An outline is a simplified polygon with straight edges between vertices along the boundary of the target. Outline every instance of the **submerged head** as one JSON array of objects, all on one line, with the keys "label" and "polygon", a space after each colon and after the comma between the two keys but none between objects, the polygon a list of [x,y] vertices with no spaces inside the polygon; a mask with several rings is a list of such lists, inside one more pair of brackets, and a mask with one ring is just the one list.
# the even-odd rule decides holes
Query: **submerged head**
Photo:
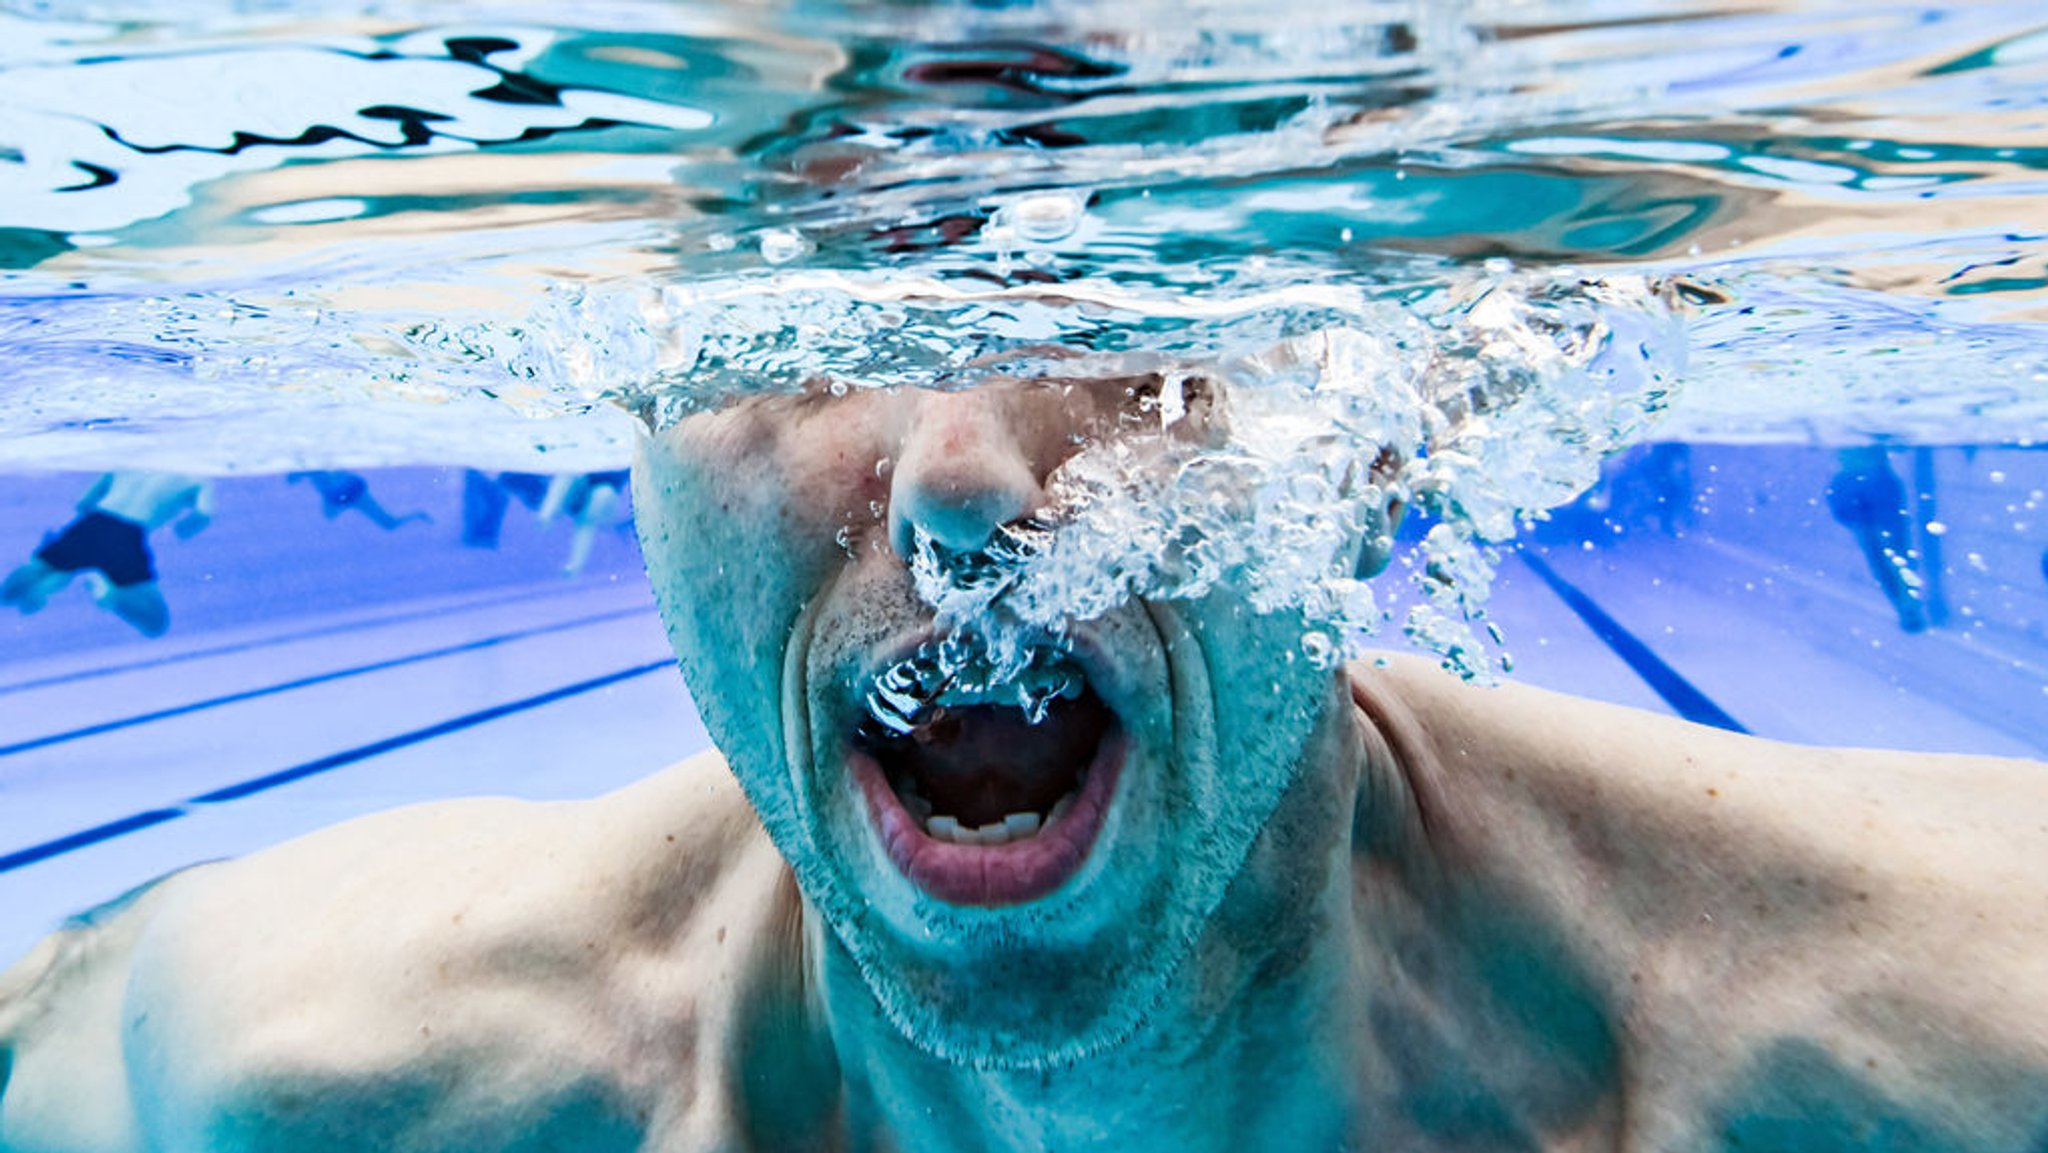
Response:
[{"label": "submerged head", "polygon": [[[644,553],[674,646],[707,723],[816,910],[896,1028],[928,1052],[989,1067],[1069,1060],[1130,1038],[1169,988],[1224,996],[1232,949],[1304,921],[1299,902],[1335,869],[1350,832],[1357,766],[1340,658],[1390,612],[1364,580],[1386,563],[1404,500],[1436,522],[1402,564],[1419,595],[1402,629],[1471,676],[1486,660],[1470,629],[1491,567],[1487,543],[1592,483],[1600,457],[1638,433],[1668,397],[1676,314],[1663,285],[1573,279],[1486,279],[1421,298],[1381,299],[1302,286],[1186,299],[1094,282],[988,292],[944,284],[764,281],[685,288],[662,298],[647,345],[676,351],[616,398],[654,431],[637,460],[634,494]],[[796,393],[762,391],[792,377],[823,382]]]},{"label": "submerged head", "polygon": [[[1180,475],[1222,437],[1221,387],[1201,377],[1143,374],[1109,379],[999,379],[958,391],[907,389],[747,397],[687,418],[645,444],[636,473],[636,504],[647,561],[672,639],[708,724],[803,887],[899,1030],[932,1053],[989,1066],[1068,1060],[1129,1037],[1193,947],[1230,886],[1234,905],[1298,888],[1298,877],[1243,875],[1255,840],[1304,771],[1346,772],[1306,754],[1342,694],[1335,670],[1302,657],[1300,611],[1260,612],[1228,573],[1194,594],[1160,599],[1113,579],[1075,593],[1072,617],[1047,613],[1066,584],[1013,592],[1038,598],[1027,613],[1002,603],[1005,566],[1058,544],[1081,502],[1109,500],[1104,477],[1131,486]],[[1334,843],[1351,821],[1349,812],[1318,814],[1316,838]]]}]

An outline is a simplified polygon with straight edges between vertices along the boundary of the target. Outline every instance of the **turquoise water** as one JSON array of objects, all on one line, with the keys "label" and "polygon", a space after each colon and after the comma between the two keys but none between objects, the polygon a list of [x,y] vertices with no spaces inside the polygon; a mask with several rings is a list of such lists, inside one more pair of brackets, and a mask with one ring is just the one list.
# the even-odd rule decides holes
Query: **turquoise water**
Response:
[{"label": "turquoise water", "polygon": [[[625,424],[594,398],[693,358],[693,295],[658,317],[584,302],[745,285],[774,300],[777,277],[931,278],[956,289],[1104,283],[1172,307],[1281,289],[1339,288],[1402,301],[1433,290],[1594,276],[1685,276],[1707,287],[1688,317],[1689,372],[1658,433],[1699,440],[1839,441],[1881,435],[1927,443],[2005,441],[2042,420],[2041,106],[2048,42],[2031,5],[1815,6],[1789,13],[1634,5],[1338,5],[1273,21],[1219,6],[1199,21],[1134,4],[986,7],[599,4],[569,27],[548,9],[513,5],[203,7],[181,22],[114,5],[11,5],[0,69],[0,264],[6,265],[2,463],[18,468],[146,463],[213,473],[372,463],[619,464]],[[835,354],[797,342],[781,368],[796,375]],[[913,331],[886,351],[899,361],[919,344]]]},{"label": "turquoise water", "polygon": [[[1999,633],[1999,667],[2029,686],[2043,680],[2038,438],[2048,426],[2048,249],[2040,224],[2048,33],[2035,6],[1549,4],[1347,4],[1279,15],[1232,6],[695,4],[515,5],[212,4],[172,19],[146,5],[9,4],[0,23],[0,468],[24,476],[144,469],[212,478],[417,465],[567,475],[624,466],[636,430],[750,390],[968,385],[987,373],[1216,367],[1238,393],[1236,439],[1201,486],[1104,503],[1008,595],[1028,626],[1138,591],[1185,594],[1233,564],[1261,572],[1263,603],[1302,611],[1309,660],[1405,636],[1476,677],[1512,671],[1514,645],[1486,606],[1501,548],[1529,539],[1615,550],[1629,503],[1647,445],[1750,446],[1740,538],[1861,593],[1908,632]],[[1868,574],[1840,517],[1780,530],[1769,508],[1824,511],[1842,449],[1874,445],[1899,484],[1905,593]],[[1358,516],[1348,477],[1391,447],[1399,466],[1372,483],[1413,505],[1391,577],[1361,582],[1327,564]],[[1222,488],[1256,495],[1256,515],[1195,499]],[[1666,503],[1712,503],[1698,475]]]}]

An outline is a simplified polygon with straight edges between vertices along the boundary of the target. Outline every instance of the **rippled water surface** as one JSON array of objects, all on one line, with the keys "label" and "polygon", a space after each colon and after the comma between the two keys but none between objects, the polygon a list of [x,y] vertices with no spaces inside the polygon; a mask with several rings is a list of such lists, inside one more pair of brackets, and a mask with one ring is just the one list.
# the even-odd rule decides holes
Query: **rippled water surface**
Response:
[{"label": "rippled water surface", "polygon": [[[1215,371],[1237,395],[1227,486],[1262,497],[1224,534],[1188,485],[1133,506],[1095,500],[1070,538],[1125,539],[1132,524],[1218,543],[1208,561],[1154,550],[1138,585],[1197,590],[1217,566],[1253,561],[1275,603],[1304,603],[1343,630],[1384,611],[1329,566],[1378,485],[1439,522],[1416,569],[1425,607],[1409,629],[1446,653],[1467,645],[1465,589],[1484,587],[1490,544],[1592,484],[1602,460],[1638,441],[2026,446],[2048,426],[2048,19],[2037,5],[1445,2],[1287,6],[1109,4],[191,4],[171,22],[154,5],[11,3],[0,31],[0,469],[149,467],[211,474],[420,462],[566,471],[621,467],[634,432],[744,390],[966,384],[991,373]],[[1115,597],[1127,582],[1061,595]]]}]

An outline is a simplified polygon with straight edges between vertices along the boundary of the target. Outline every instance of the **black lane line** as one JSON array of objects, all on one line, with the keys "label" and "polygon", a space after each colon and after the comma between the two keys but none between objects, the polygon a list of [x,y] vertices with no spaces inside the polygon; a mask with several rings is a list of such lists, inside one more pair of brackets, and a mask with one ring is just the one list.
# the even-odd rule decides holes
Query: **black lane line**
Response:
[{"label": "black lane line", "polygon": [[24,691],[168,665],[349,632],[371,629],[480,609],[495,608],[527,600],[570,595],[571,591],[560,587],[524,590],[496,598],[479,598],[436,608],[424,609],[270,635],[243,641],[155,656],[12,683],[0,683],[0,696]]},{"label": "black lane line", "polygon": [[1525,549],[1517,554],[1592,630],[1618,656],[1671,707],[1687,720],[1739,733],[1750,731],[1657,655],[1583,592],[1562,578],[1538,555]]},{"label": "black lane line", "polygon": [[204,710],[433,659],[478,650],[554,632],[647,613],[647,609],[635,608],[586,616],[363,665],[323,673],[99,723],[0,746],[0,758],[53,745]]},{"label": "black lane line", "polygon": [[235,800],[415,744],[673,666],[672,657],[663,658],[481,710],[192,797],[181,805],[142,812],[0,856],[0,874],[190,814],[193,807]]}]

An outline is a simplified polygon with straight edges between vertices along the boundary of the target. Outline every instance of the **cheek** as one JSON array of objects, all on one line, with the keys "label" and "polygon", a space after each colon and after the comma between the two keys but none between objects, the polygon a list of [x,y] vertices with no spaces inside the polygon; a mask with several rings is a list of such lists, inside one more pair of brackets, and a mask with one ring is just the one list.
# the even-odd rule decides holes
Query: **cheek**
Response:
[{"label": "cheek", "polygon": [[1300,653],[1300,618],[1285,611],[1261,615],[1245,606],[1243,589],[1226,585],[1199,602],[1188,615],[1207,656],[1211,681],[1218,687],[1214,708],[1219,754],[1237,777],[1236,785],[1246,795],[1272,796],[1291,785],[1300,771],[1300,761],[1327,709],[1334,674],[1317,668]]},{"label": "cheek", "polygon": [[849,562],[836,537],[849,505],[866,514],[867,501],[880,499],[886,482],[875,476],[875,454],[850,436],[821,442],[783,413],[780,420],[738,411],[697,417],[659,438],[642,443],[635,471],[635,506],[648,574],[686,679],[714,738],[746,780],[775,781],[784,762],[779,706],[786,647],[801,613]]},{"label": "cheek", "polygon": [[772,457],[744,439],[724,438],[715,427],[692,425],[642,445],[635,471],[634,504],[646,568],[670,640],[703,718],[720,748],[745,772],[768,773],[781,761],[778,700],[784,647],[791,627],[811,590],[800,560],[787,544],[794,537],[786,522],[785,491],[775,480]]},{"label": "cheek", "polygon": [[875,422],[854,411],[838,412],[828,410],[795,425],[777,435],[772,453],[778,464],[773,482],[782,490],[780,518],[792,548],[835,565],[862,551],[861,545],[881,538],[886,524],[892,460],[887,440]]},{"label": "cheek", "polygon": [[[646,448],[644,465],[657,520],[672,526],[663,540],[650,545],[699,555],[680,569],[700,570],[708,553],[730,577],[734,565],[779,570],[789,584],[814,583],[846,556],[848,546],[885,520],[889,470],[885,441],[875,423],[858,413],[823,412],[804,415],[739,411],[697,418]],[[748,581],[737,579],[718,593],[747,595]]]},{"label": "cheek", "polygon": [[871,437],[841,437],[824,443],[797,442],[787,446],[789,463],[782,475],[790,496],[787,518],[792,527],[836,544],[842,529],[857,537],[887,518],[889,462],[879,443]]}]

